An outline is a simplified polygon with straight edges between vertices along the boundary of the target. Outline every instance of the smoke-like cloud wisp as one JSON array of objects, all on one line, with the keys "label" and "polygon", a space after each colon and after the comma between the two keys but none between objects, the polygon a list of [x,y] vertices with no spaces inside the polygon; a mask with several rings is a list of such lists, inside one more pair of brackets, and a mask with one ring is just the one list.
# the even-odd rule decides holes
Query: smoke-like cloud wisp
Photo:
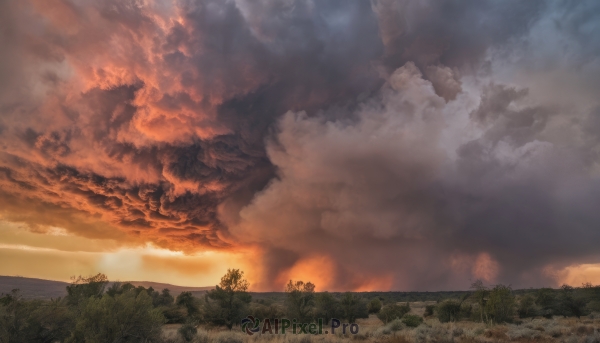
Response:
[{"label": "smoke-like cloud wisp", "polygon": [[473,278],[531,286],[552,282],[553,272],[566,266],[599,262],[594,242],[598,241],[598,129],[600,73],[598,30],[600,7],[595,2],[391,1],[139,1],[32,0],[0,3],[0,203],[3,220],[27,223],[30,230],[42,232],[56,226],[89,238],[111,238],[134,245],[150,242],[161,248],[185,251],[255,249],[261,256],[254,272],[255,290],[280,289],[289,277],[304,277],[327,289],[425,289],[464,288]]}]

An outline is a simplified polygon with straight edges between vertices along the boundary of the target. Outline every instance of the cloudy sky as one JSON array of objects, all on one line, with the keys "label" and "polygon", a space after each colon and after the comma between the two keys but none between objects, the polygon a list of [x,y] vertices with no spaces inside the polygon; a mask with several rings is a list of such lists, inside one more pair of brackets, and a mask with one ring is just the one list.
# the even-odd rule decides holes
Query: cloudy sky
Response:
[{"label": "cloudy sky", "polygon": [[0,0],[0,274],[67,280],[71,276],[105,272],[112,280],[147,280],[186,285],[214,285],[229,266],[244,269],[255,291],[280,290],[290,278],[315,282],[318,290],[464,290],[476,279],[522,287],[552,286],[600,281],[600,1],[388,0],[125,0]]}]

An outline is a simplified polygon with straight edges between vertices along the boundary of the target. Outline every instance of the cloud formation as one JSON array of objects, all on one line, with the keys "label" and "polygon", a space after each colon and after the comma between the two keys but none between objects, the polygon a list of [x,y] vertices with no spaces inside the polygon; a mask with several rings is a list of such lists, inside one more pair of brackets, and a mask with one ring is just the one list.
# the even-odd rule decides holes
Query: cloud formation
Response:
[{"label": "cloud formation", "polygon": [[26,223],[31,231],[44,232],[55,226],[88,238],[109,238],[133,245],[149,242],[161,248],[186,251],[257,249],[261,262],[255,271],[256,289],[280,289],[288,277],[310,278],[329,289],[428,289],[463,288],[474,278],[525,286],[553,282],[549,269],[599,261],[592,242],[597,241],[598,165],[598,102],[600,41],[595,38],[600,8],[596,2],[392,1],[144,1],[32,0],[0,3],[0,215],[4,220]]}]

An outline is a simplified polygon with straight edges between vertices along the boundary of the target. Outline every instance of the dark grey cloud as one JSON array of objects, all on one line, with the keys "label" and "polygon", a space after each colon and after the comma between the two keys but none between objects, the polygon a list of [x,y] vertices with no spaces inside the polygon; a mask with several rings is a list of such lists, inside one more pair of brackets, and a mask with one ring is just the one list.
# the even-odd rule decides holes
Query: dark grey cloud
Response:
[{"label": "dark grey cloud", "polygon": [[[464,280],[491,269],[490,279],[526,283],[521,274],[538,272],[547,265],[579,262],[593,255],[596,191],[598,102],[587,94],[570,109],[551,100],[553,92],[561,93],[560,85],[548,87],[539,76],[565,70],[571,84],[589,88],[600,85],[596,75],[598,6],[592,1],[356,1],[153,1],[142,4],[136,1],[51,0],[0,3],[0,190],[6,206],[1,215],[8,220],[64,227],[80,235],[118,237],[136,242],[151,241],[162,247],[181,250],[234,249],[236,245],[259,244],[264,251],[264,289],[304,261],[323,258],[336,268],[329,285],[340,288],[380,287],[437,289],[464,286]],[[522,71],[532,79],[523,86],[509,75]],[[566,41],[571,55],[559,48]],[[546,27],[558,34],[549,38]],[[367,286],[376,275],[379,283]]]}]

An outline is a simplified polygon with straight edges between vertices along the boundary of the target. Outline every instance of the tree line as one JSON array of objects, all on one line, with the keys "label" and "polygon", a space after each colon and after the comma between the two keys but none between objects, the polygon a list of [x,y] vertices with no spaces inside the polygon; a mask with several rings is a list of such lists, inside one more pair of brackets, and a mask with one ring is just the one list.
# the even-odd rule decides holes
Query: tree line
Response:
[{"label": "tree line", "polygon": [[523,318],[534,317],[571,316],[578,317],[600,310],[600,287],[588,284],[575,288],[565,285],[559,289],[541,288],[516,295],[510,286],[500,285],[488,288],[480,281],[474,282],[470,292],[461,293],[461,297],[443,300],[426,306],[424,316],[412,315],[409,302],[402,303],[380,295],[373,296],[368,293],[342,293],[316,292],[314,283],[290,280],[285,288],[284,299],[264,297],[254,300],[248,290],[249,284],[241,270],[229,269],[215,288],[198,297],[189,292],[183,292],[174,297],[167,288],[160,291],[126,283],[110,283],[104,274],[74,279],[67,289],[67,295],[63,298],[47,300],[27,300],[22,298],[17,290],[0,297],[0,343],[17,342],[161,342],[161,325],[168,323],[183,324],[178,331],[185,340],[192,340],[201,324],[207,328],[224,327],[231,329],[239,324],[242,318],[250,315],[260,319],[288,318],[303,323],[315,323],[319,317],[328,324],[333,317],[353,323],[358,319],[374,314],[385,324],[391,323],[391,328],[402,324],[415,327],[423,323],[423,317],[436,317],[442,322],[469,320],[490,323],[517,322]]}]

